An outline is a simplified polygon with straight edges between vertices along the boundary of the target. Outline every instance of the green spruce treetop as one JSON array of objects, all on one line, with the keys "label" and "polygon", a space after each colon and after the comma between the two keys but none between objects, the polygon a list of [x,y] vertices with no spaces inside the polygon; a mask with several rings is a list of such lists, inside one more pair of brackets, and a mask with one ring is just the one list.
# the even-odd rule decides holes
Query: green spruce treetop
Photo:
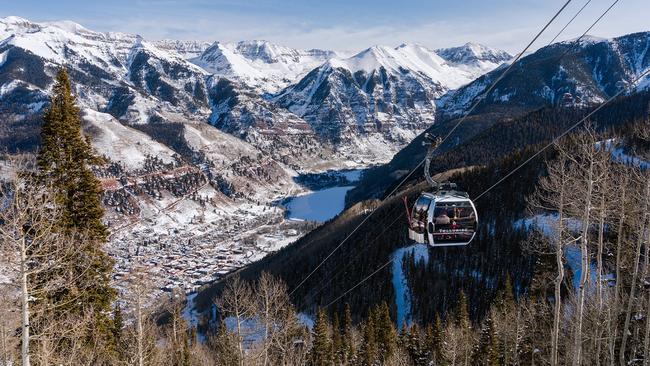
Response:
[{"label": "green spruce treetop", "polygon": [[332,349],[332,345],[330,340],[329,327],[327,316],[323,310],[319,308],[313,330],[313,342],[311,352],[311,364],[315,366],[322,366],[331,365],[334,359]]},{"label": "green spruce treetop", "polygon": [[49,106],[44,115],[41,130],[42,145],[37,158],[40,179],[46,184],[56,190],[57,200],[63,210],[61,221],[62,226],[67,229],[75,229],[84,233],[94,240],[105,241],[107,236],[107,230],[101,221],[103,212],[100,201],[100,195],[101,191],[99,182],[90,170],[88,166],[100,161],[94,156],[89,141],[81,134],[81,121],[78,109],[75,104],[75,98],[72,94],[69,78],[65,69],[61,68],[56,77],[56,82],[53,88]]}]

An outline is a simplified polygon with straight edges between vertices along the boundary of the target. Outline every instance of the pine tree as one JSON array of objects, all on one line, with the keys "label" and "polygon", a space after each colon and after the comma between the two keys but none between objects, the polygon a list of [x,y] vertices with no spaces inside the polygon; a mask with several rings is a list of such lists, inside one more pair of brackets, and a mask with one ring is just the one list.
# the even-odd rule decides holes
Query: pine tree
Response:
[{"label": "pine tree", "polygon": [[332,328],[332,346],[334,357],[334,364],[338,365],[342,364],[343,356],[343,347],[342,349],[343,341],[343,336],[342,338],[340,323],[338,313],[335,312],[333,315]]},{"label": "pine tree", "polygon": [[481,331],[479,342],[473,353],[473,364],[491,366],[499,366],[500,362],[499,346],[495,330],[494,321],[491,313],[486,320],[484,326]]},{"label": "pine tree", "polygon": [[500,311],[506,313],[512,311],[515,307],[516,304],[512,285],[510,275],[506,273],[506,277],[503,290],[499,291],[495,299],[494,303]]},{"label": "pine tree", "polygon": [[216,334],[208,339],[208,343],[211,349],[214,350],[215,355],[215,359],[219,360],[219,364],[225,366],[236,366],[240,364],[239,355],[236,336],[228,330],[224,322],[220,321]]},{"label": "pine tree", "polygon": [[114,307],[113,313],[113,317],[112,328],[113,338],[119,350],[123,341],[124,321],[122,310],[120,305],[117,302]]},{"label": "pine tree", "polygon": [[320,366],[331,365],[333,360],[332,353],[332,345],[330,341],[329,331],[329,327],[326,314],[323,309],[318,309],[317,316],[313,331],[313,342],[311,352],[311,364],[315,366]]},{"label": "pine tree", "polygon": [[[82,136],[80,117],[65,69],[61,69],[57,75],[49,106],[44,115],[41,133],[42,145],[37,158],[39,170],[37,175],[41,183],[54,191],[55,200],[61,211],[59,226],[63,234],[69,235],[71,245],[76,245],[83,254],[77,256],[61,270],[66,271],[71,279],[70,283],[55,292],[49,292],[40,299],[53,310],[51,316],[83,316],[91,312],[94,321],[93,328],[88,330],[88,337],[102,340],[108,344],[114,344],[113,335],[114,325],[109,317],[116,292],[110,285],[110,275],[113,265],[112,259],[102,250],[101,246],[106,240],[108,231],[101,221],[103,214],[100,198],[101,191],[99,182],[90,170],[89,165],[99,161],[92,153],[89,141]],[[51,276],[46,274],[39,278],[44,287]]]},{"label": "pine tree", "polygon": [[430,360],[432,361],[434,365],[446,365],[447,361],[445,357],[443,345],[444,339],[444,330],[441,319],[438,313],[436,314],[433,325],[429,324],[426,331],[426,346],[428,350]]},{"label": "pine tree", "polygon": [[353,333],[353,325],[350,306],[347,302],[344,306],[343,333],[342,343],[343,359],[344,364],[349,362],[353,360],[356,351],[354,346]]},{"label": "pine tree", "polygon": [[391,319],[389,309],[387,304],[384,302],[375,310],[376,318],[376,322],[377,342],[381,359],[386,360],[392,356],[397,347],[397,335]]},{"label": "pine tree", "polygon": [[360,360],[362,365],[367,366],[371,366],[376,364],[377,360],[377,354],[376,331],[373,315],[371,311],[363,327],[363,337],[362,344],[360,348]]},{"label": "pine tree", "polygon": [[456,318],[456,322],[458,326],[463,327],[469,327],[470,323],[467,299],[465,294],[462,290],[459,295],[458,301],[454,313]]},{"label": "pine tree", "polygon": [[71,92],[71,88],[66,69],[60,69],[57,75],[49,107],[44,114],[41,135],[42,144],[37,159],[39,170],[39,176],[43,182],[57,191],[57,199],[63,210],[62,225],[67,229],[76,229],[84,232],[92,239],[102,242],[106,240],[108,231],[101,221],[103,212],[100,202],[100,189],[98,181],[87,166],[100,161],[93,154],[89,141],[82,136],[79,110],[75,105],[75,99]]},{"label": "pine tree", "polygon": [[427,363],[426,351],[423,346],[422,338],[419,326],[415,323],[413,323],[408,330],[406,342],[406,349],[414,365],[426,365]]}]

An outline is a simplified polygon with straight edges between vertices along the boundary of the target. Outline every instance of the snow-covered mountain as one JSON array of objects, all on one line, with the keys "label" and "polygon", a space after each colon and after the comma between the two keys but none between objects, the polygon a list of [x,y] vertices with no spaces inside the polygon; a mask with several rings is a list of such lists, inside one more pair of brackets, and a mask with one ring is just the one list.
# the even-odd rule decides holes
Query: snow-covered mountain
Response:
[{"label": "snow-covered mountain", "polygon": [[472,80],[487,72],[491,71],[500,65],[512,59],[512,55],[504,51],[492,48],[476,43],[469,42],[464,45],[457,47],[438,49],[434,52],[448,62],[472,74]]},{"label": "snow-covered mountain", "polygon": [[265,41],[243,41],[235,43],[222,43],[216,42],[211,45],[198,57],[191,61],[200,66],[210,73],[243,82],[261,92],[273,93],[295,81],[308,72],[336,55],[336,52],[316,49],[308,50],[300,50],[282,46]]},{"label": "snow-covered mountain", "polygon": [[[640,32],[610,39],[587,36],[580,40],[579,44],[574,40],[557,43],[542,48],[522,59],[499,84],[482,105],[482,108],[501,108],[511,106],[528,108],[541,106],[546,104],[565,105],[587,105],[601,102],[612,96],[650,68],[650,32]],[[445,98],[442,108],[447,114],[457,114],[468,108],[493,80],[498,77],[502,70],[495,70],[484,75]],[[650,87],[650,77],[646,76],[635,88],[646,88]]]},{"label": "snow-covered mountain", "polygon": [[287,88],[276,97],[277,103],[308,121],[318,134],[331,141],[346,141],[355,139],[359,135],[375,135],[378,140],[392,141],[398,145],[406,143],[425,128],[434,123],[436,111],[436,100],[448,92],[470,82],[485,70],[499,66],[496,61],[490,64],[475,57],[463,64],[459,59],[452,63],[442,58],[435,52],[418,45],[405,44],[395,48],[374,46],[351,57],[343,59],[335,58],[313,70],[296,84]]},{"label": "snow-covered mountain", "polygon": [[210,42],[187,40],[176,40],[166,39],[152,42],[155,46],[163,50],[172,51],[177,53],[186,59],[190,59],[195,58],[199,56],[210,46]]}]

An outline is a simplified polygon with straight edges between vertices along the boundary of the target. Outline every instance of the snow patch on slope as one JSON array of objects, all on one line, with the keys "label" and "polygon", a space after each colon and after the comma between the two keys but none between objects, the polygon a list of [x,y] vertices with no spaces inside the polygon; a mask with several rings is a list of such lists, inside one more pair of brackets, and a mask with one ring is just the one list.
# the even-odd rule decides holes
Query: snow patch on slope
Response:
[{"label": "snow patch on slope", "polygon": [[156,157],[160,159],[165,163],[171,163],[175,161],[174,157],[175,153],[170,148],[155,141],[145,134],[132,128],[123,125],[112,116],[108,114],[99,112],[89,109],[82,110],[82,117],[86,124],[85,128],[86,132],[90,133],[93,147],[99,152],[107,157],[112,161],[118,162],[125,166],[128,170],[135,170],[143,168],[147,156]]},{"label": "snow patch on slope", "polygon": [[428,246],[423,244],[416,244],[411,246],[400,248],[394,251],[392,255],[392,283],[395,293],[395,298],[397,310],[396,325],[400,328],[406,322],[408,326],[412,321],[411,316],[411,298],[412,294],[409,288],[405,272],[402,266],[403,260],[406,255],[413,255],[416,263],[422,261],[426,265],[429,259]]}]

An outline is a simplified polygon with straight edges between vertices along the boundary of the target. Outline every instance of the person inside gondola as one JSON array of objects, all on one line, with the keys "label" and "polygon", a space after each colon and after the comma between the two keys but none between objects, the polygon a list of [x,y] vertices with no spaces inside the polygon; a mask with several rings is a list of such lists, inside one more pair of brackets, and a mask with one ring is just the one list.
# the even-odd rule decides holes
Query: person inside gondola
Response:
[{"label": "person inside gondola", "polygon": [[436,221],[435,220],[436,225],[446,225],[450,223],[450,219],[448,215],[446,210],[443,209],[435,219]]}]

